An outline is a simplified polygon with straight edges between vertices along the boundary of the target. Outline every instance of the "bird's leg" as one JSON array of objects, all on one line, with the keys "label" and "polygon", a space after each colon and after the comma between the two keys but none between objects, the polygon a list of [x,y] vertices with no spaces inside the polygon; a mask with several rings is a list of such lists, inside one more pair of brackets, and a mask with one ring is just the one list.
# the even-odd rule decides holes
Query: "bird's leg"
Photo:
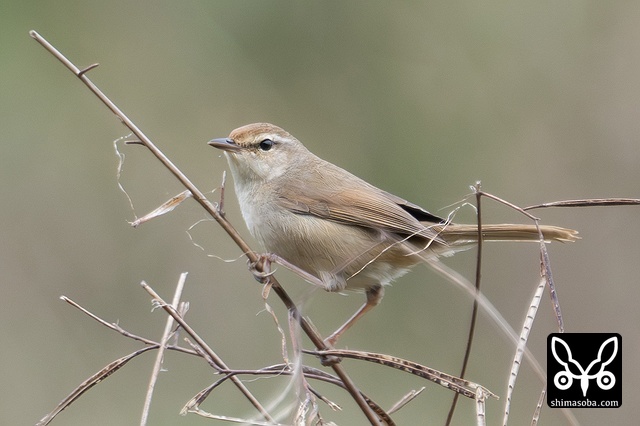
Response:
[{"label": "bird's leg", "polygon": [[[326,284],[319,278],[311,274],[292,264],[283,258],[273,253],[258,254],[258,260],[250,264],[249,267],[256,279],[263,284],[267,284],[269,278],[275,271],[271,271],[271,264],[274,262],[281,265],[295,273],[305,280],[315,285],[325,288]],[[340,362],[340,358],[333,356],[320,356],[320,362],[325,366],[330,366]],[[324,348],[318,347],[319,350],[326,350],[334,348],[330,346]],[[327,340],[325,340],[325,346]]]},{"label": "bird's leg", "polygon": [[327,338],[325,340],[325,344],[331,347],[333,347],[341,335],[352,326],[366,313],[379,304],[384,295],[384,288],[381,284],[377,284],[366,289],[366,301],[358,310],[354,315],[349,318],[346,322]]}]

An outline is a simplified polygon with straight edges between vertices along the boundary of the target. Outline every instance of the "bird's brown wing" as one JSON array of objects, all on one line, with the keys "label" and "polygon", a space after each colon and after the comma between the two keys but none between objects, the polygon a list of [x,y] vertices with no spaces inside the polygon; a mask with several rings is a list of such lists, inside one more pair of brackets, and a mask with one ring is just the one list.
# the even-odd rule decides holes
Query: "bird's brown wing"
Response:
[{"label": "bird's brown wing", "polygon": [[[280,206],[296,214],[312,215],[317,217],[336,222],[360,227],[385,231],[404,236],[418,236],[444,244],[444,240],[437,236],[437,232],[419,221],[424,219],[440,224],[442,220],[422,209],[394,196],[367,184],[368,185],[354,185],[333,190],[329,187],[317,190],[312,194],[301,186],[295,185],[288,185],[279,189],[279,196],[277,201]],[[417,214],[418,218],[414,217],[413,212]]]}]

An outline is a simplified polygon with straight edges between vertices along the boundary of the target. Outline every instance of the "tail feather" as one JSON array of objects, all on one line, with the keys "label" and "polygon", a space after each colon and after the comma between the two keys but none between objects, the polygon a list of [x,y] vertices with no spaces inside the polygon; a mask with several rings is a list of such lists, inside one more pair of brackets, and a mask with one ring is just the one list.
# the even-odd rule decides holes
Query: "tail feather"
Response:
[{"label": "tail feather", "polygon": [[[540,241],[539,229],[534,225],[504,224],[488,224],[482,226],[483,241]],[[447,224],[449,225],[438,225],[431,228],[438,233],[441,238],[451,245],[466,244],[472,243],[478,241],[478,225]],[[573,242],[580,238],[577,231],[555,226],[545,226],[541,225],[539,228],[543,235],[545,241]]]}]

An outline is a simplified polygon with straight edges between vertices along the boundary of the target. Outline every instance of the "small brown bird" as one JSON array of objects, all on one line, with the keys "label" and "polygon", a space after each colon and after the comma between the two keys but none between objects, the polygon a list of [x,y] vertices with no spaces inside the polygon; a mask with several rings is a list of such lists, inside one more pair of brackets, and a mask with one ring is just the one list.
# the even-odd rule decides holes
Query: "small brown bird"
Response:
[{"label": "small brown bird", "polygon": [[[367,302],[342,326],[326,340],[331,345],[366,312],[378,304],[384,295],[384,286],[406,273],[413,265],[443,255],[449,255],[466,248],[477,241],[477,226],[449,223],[418,206],[374,186],[335,165],[312,154],[293,136],[277,126],[266,123],[254,123],[233,130],[228,138],[212,139],[209,144],[224,151],[230,167],[243,217],[250,232],[268,250],[298,268],[314,276],[310,281],[322,285],[326,291],[364,290]],[[536,225],[498,224],[483,226],[483,241],[504,240],[509,241],[540,240]],[[545,240],[572,241],[578,239],[576,231],[553,226],[540,226]]]}]

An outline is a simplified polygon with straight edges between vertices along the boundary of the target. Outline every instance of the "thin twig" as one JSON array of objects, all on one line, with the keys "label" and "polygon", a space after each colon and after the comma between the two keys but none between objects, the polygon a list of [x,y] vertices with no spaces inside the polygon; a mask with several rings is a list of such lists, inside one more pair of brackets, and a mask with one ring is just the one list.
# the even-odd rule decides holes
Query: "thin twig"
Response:
[{"label": "thin twig", "polygon": [[[219,224],[247,257],[251,263],[255,263],[259,260],[256,254],[248,245],[232,225],[204,195],[155,145],[84,73],[89,69],[81,70],[77,67],[52,45],[34,30],[28,33],[33,38],[72,72],[112,111],[125,126],[129,128],[144,146],[148,148],[169,171],[190,191],[194,198]],[[278,295],[288,310],[294,313],[294,317],[298,318],[302,329],[318,350],[328,349],[322,338],[300,314],[292,300],[274,277],[270,277],[274,292]],[[371,409],[352,380],[340,364],[333,364],[331,367],[344,383],[352,397],[372,425],[380,425],[380,418]]]},{"label": "thin twig", "polygon": [[[110,323],[102,319],[81,306],[74,301],[65,296],[61,296],[60,299],[66,302],[76,308],[96,321],[110,329],[119,333],[124,336],[143,343],[150,346],[159,346],[160,343],[134,334],[124,329],[117,324]],[[166,347],[167,349],[198,356],[198,352],[179,346],[171,345]]]},{"label": "thin twig", "polygon": [[[479,180],[473,188],[476,196],[476,213],[478,230],[477,237],[477,249],[475,279],[475,287],[476,295],[473,299],[472,311],[468,334],[466,347],[461,370],[459,377],[464,379],[470,357],[476,326],[479,306],[478,297],[480,292],[482,261],[483,238],[482,225],[481,190],[481,183]],[[451,424],[459,397],[459,393],[454,393],[453,399],[446,421],[447,426]]]},{"label": "thin twig", "polygon": [[523,214],[529,218],[537,223],[540,219],[530,214],[520,207],[514,204],[492,194],[481,191],[479,191],[480,196],[485,196],[498,202],[508,206],[517,211]]},{"label": "thin twig", "polygon": [[[172,317],[168,316],[164,331],[160,342],[160,346],[156,355],[156,357],[143,407],[140,425],[146,426],[154,390],[162,365],[165,349],[169,339],[172,334],[172,330],[174,321]],[[172,307],[177,310],[185,283],[186,282],[187,272],[181,274],[178,282],[176,288],[172,302]]]},{"label": "thin twig", "polygon": [[589,199],[567,200],[534,205],[522,208],[525,211],[542,208],[559,207],[587,207],[610,206],[640,205],[640,199],[626,198],[602,198],[600,199]]}]

